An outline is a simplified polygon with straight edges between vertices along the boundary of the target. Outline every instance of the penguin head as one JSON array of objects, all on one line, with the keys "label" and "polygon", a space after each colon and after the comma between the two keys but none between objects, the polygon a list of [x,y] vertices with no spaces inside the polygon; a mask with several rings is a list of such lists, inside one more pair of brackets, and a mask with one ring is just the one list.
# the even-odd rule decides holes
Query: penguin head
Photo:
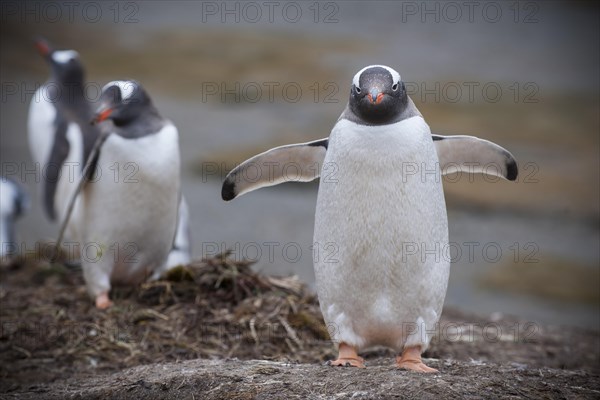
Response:
[{"label": "penguin head", "polygon": [[392,68],[381,65],[373,65],[364,68],[355,74],[352,85],[349,102],[349,106],[353,113],[368,123],[376,125],[381,125],[392,123],[398,115],[402,113],[408,103],[408,99],[405,86],[401,79],[400,74]]},{"label": "penguin head", "polygon": [[35,45],[42,57],[50,64],[54,76],[60,83],[82,84],[84,79],[84,69],[78,53],[73,50],[55,50],[45,39],[41,38],[35,41]]},{"label": "penguin head", "polygon": [[114,81],[107,84],[103,87],[100,99],[100,106],[95,115],[92,121],[93,124],[109,119],[117,126],[124,126],[134,121],[148,108],[153,109],[152,101],[147,93],[139,83],[133,80],[124,80],[122,81]]}]

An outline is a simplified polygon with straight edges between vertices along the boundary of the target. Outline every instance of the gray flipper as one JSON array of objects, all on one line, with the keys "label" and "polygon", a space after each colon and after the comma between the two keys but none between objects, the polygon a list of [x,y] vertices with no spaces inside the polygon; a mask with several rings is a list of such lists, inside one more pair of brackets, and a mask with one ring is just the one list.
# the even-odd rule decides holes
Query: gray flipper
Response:
[{"label": "gray flipper", "polygon": [[44,179],[44,206],[46,213],[51,220],[56,220],[55,198],[56,190],[61,171],[62,166],[69,153],[70,146],[67,137],[68,121],[59,114],[58,112],[54,123],[55,127],[53,146],[52,147],[49,158],[44,166],[45,172],[43,175]]},{"label": "gray flipper", "polygon": [[[91,154],[94,146],[96,142],[101,134],[99,128],[88,123],[82,123],[77,121],[81,131],[83,138],[83,145],[84,149],[83,160],[83,164],[81,168],[83,172],[83,170],[87,161]],[[92,179],[96,171],[97,163],[100,153],[101,149],[95,154],[95,155],[90,166],[90,168],[87,174],[87,179]]]},{"label": "gray flipper", "polygon": [[497,176],[512,181],[516,180],[518,173],[518,169],[516,161],[512,154],[502,147],[492,142],[472,136],[459,135],[455,136],[446,136],[431,134],[437,151],[440,164],[440,168],[443,175],[459,172],[474,173],[480,173]]},{"label": "gray flipper", "polygon": [[222,197],[226,202],[238,196],[263,187],[273,186],[287,181],[308,182],[319,177],[327,149],[329,139],[323,139],[310,142],[277,147],[255,156],[244,162],[231,171],[226,177],[222,187]]}]

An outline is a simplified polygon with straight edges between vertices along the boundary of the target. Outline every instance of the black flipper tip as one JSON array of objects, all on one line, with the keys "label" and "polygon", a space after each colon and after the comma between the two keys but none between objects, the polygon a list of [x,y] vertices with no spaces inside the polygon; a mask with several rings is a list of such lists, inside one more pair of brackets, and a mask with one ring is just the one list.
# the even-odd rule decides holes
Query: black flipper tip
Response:
[{"label": "black flipper tip", "polygon": [[225,182],[223,184],[221,194],[223,200],[225,201],[229,201],[235,198],[236,197],[235,188],[235,182],[229,178],[226,178]]},{"label": "black flipper tip", "polygon": [[518,167],[516,162],[514,158],[511,157],[507,162],[506,166],[507,168],[506,178],[510,181],[514,181],[517,179],[518,173]]}]

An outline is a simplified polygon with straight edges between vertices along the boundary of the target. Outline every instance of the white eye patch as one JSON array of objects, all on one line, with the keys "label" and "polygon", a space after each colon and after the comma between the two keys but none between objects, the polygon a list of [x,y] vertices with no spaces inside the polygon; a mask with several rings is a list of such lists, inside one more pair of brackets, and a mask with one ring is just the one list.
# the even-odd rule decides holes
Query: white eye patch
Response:
[{"label": "white eye patch", "polygon": [[107,84],[103,87],[102,91],[106,90],[108,87],[112,86],[116,86],[120,89],[122,102],[123,101],[124,101],[130,97],[133,93],[136,87],[135,83],[131,81],[112,81]]},{"label": "white eye patch", "polygon": [[76,51],[72,50],[65,50],[61,51],[56,51],[52,53],[52,59],[56,62],[62,64],[68,63],[71,59],[75,59],[79,57],[79,55]]},{"label": "white eye patch", "polygon": [[361,87],[359,85],[360,77],[365,70],[376,67],[380,67],[385,69],[390,73],[392,77],[393,83],[398,83],[401,79],[401,77],[399,73],[393,69],[387,66],[383,65],[371,65],[362,69],[356,73],[353,79],[353,85],[357,87]]}]

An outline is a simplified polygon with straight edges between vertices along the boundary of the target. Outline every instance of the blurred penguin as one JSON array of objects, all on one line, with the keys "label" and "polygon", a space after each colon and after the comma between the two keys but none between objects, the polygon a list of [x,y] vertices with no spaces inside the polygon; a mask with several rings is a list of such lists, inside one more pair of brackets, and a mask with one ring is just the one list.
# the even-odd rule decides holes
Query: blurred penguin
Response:
[{"label": "blurred penguin", "polygon": [[84,243],[95,243],[98,247],[96,255],[82,254],[82,266],[87,287],[98,308],[103,309],[110,306],[109,292],[112,285],[133,285],[138,284],[162,271],[174,243],[178,226],[179,206],[181,200],[179,139],[178,130],[171,122],[160,115],[147,92],[137,81],[112,81],[103,87],[101,98],[101,103],[93,119],[94,123],[101,123],[110,134],[101,148],[97,162],[97,167],[107,171],[111,166],[118,165],[122,173],[117,181],[108,173],[87,185],[80,197],[82,201],[79,221]]},{"label": "blurred penguin", "polygon": [[3,262],[9,260],[20,252],[15,232],[15,223],[18,218],[24,215],[25,211],[29,208],[29,198],[23,188],[13,180],[3,177],[0,180],[0,258]]},{"label": "blurred penguin", "polygon": [[[42,203],[46,214],[51,221],[63,221],[67,206],[72,195],[79,182],[84,165],[100,132],[98,128],[89,124],[93,114],[93,107],[85,94],[85,72],[78,53],[73,50],[55,50],[45,39],[38,39],[35,44],[39,52],[50,67],[51,74],[47,82],[38,89],[31,101],[28,120],[28,133],[29,145],[33,160],[42,174]],[[66,231],[65,237],[69,240],[78,240],[75,223],[78,213],[74,212]]]},{"label": "blurred penguin", "polygon": [[[56,50],[44,39],[38,39],[35,43],[39,52],[50,66],[51,74],[47,82],[38,89],[30,104],[28,127],[29,145],[33,160],[43,173],[42,192],[42,203],[48,219],[63,221],[69,201],[80,180],[83,168],[100,133],[98,126],[89,124],[94,115],[94,104],[85,96],[85,71],[78,52],[71,50]],[[189,263],[191,259],[191,242],[189,228],[189,211],[183,197],[180,203],[179,218],[177,234],[174,239],[172,252],[160,271],[162,272],[175,266]],[[79,209],[80,203],[78,199],[65,233],[65,239],[82,243],[79,218],[82,213]],[[90,179],[97,172],[94,162],[89,174]],[[158,269],[154,276],[158,277]]]}]

